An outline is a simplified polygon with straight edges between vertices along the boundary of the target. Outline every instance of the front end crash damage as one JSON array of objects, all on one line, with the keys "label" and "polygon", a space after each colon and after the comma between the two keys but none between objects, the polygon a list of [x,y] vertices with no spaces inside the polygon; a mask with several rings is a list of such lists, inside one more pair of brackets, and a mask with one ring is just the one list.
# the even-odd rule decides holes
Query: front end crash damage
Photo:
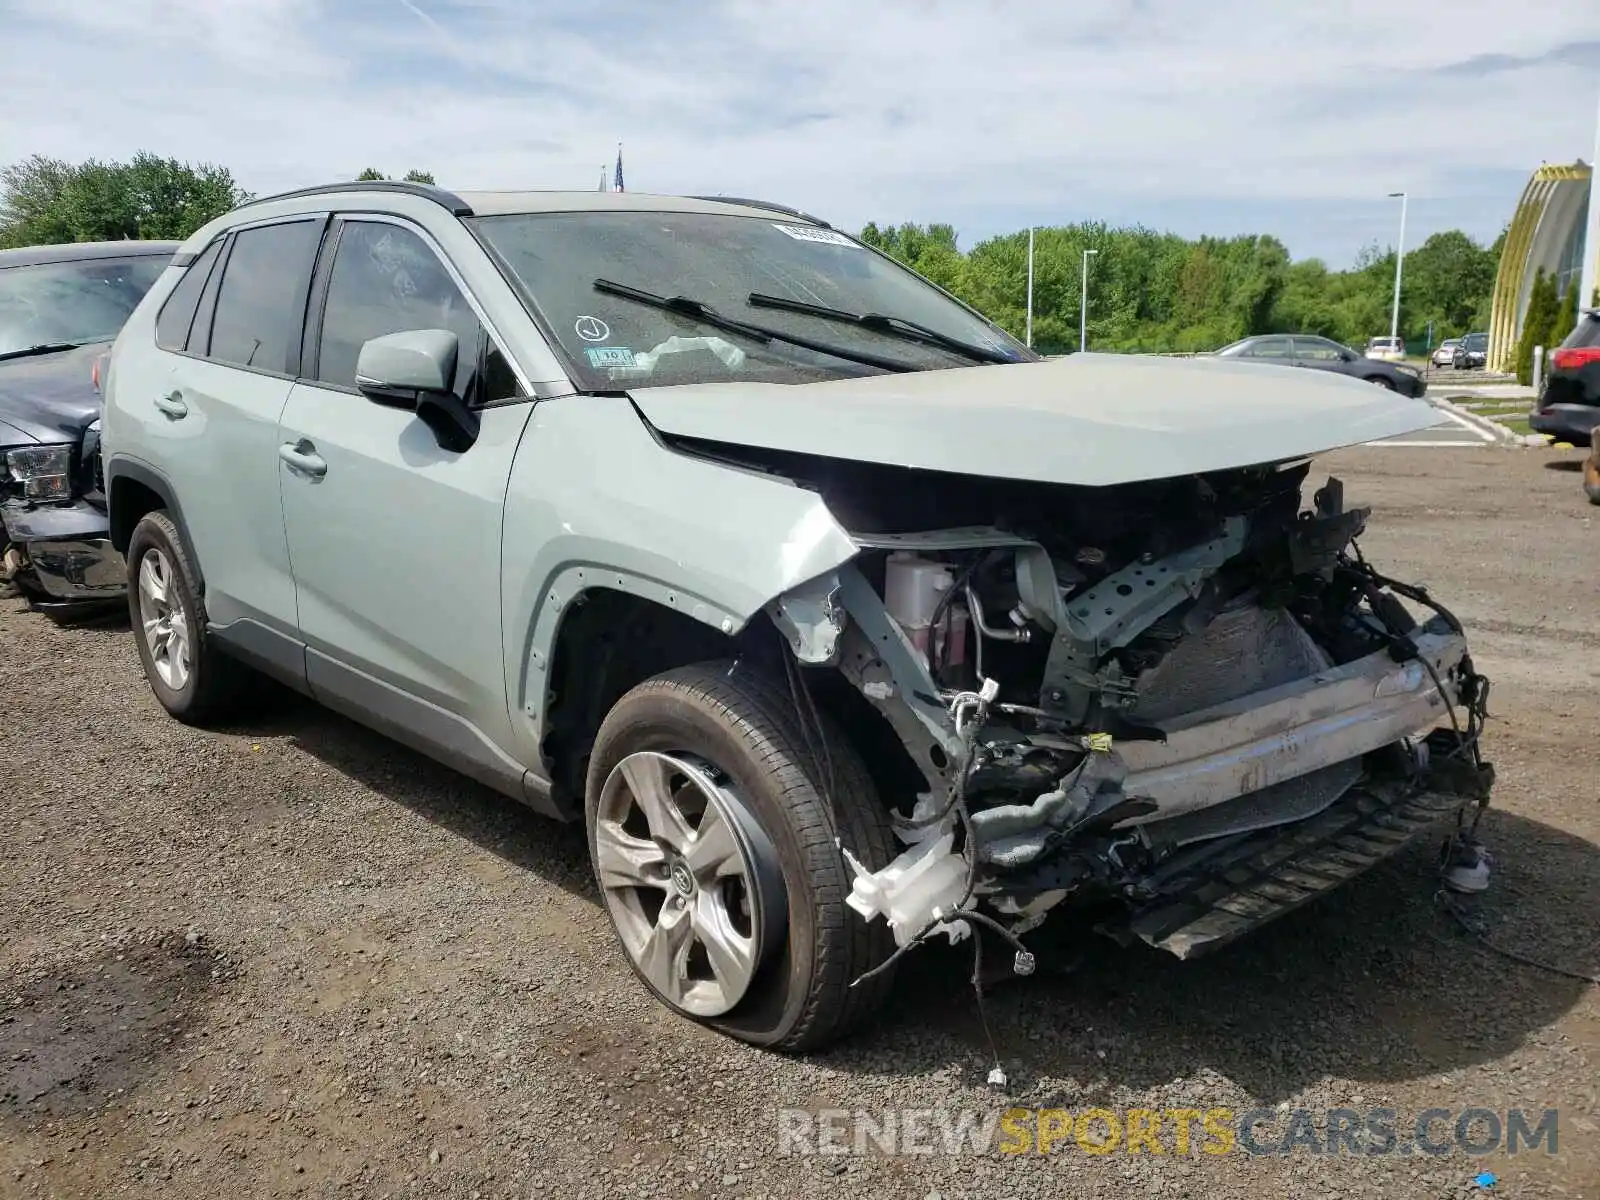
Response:
[{"label": "front end crash damage", "polygon": [[958,941],[976,920],[1022,935],[1062,904],[1094,903],[1099,929],[1188,957],[1212,949],[1340,884],[1431,828],[1486,806],[1494,774],[1477,753],[1488,683],[1474,671],[1459,623],[1424,591],[1381,576],[1356,548],[1368,511],[1345,508],[1340,483],[1331,479],[1302,511],[1306,462],[1093,490],[1031,485],[933,506],[934,512],[990,515],[990,522],[920,532],[817,480],[831,507],[856,511],[848,527],[863,551],[855,560],[774,600],[768,610],[801,666],[839,670],[890,724],[924,781],[919,794],[892,798],[903,853],[875,872],[845,851],[856,882],[848,903],[866,920],[887,919],[902,948],[941,932]]}]

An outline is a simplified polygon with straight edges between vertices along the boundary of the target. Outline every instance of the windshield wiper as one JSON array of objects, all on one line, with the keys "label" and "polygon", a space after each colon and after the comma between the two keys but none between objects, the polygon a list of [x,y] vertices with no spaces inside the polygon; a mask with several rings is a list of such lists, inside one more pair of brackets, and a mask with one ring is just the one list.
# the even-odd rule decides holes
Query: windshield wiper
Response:
[{"label": "windshield wiper", "polygon": [[759,293],[751,293],[746,300],[753,307],[771,308],[859,326],[884,335],[944,349],[973,361],[998,364],[1018,361],[998,350],[966,342],[907,319],[878,313],[859,314],[840,309]]},{"label": "windshield wiper", "polygon": [[4,352],[0,352],[0,360],[4,360],[41,355],[76,349],[80,343],[72,342],[54,342],[36,344],[31,346]]},{"label": "windshield wiper", "polygon": [[725,315],[699,301],[683,296],[665,297],[598,277],[593,284],[595,290],[691,318],[711,327],[740,335],[766,345],[776,341],[892,372],[908,372],[918,369],[911,364],[819,341],[765,326],[747,323]]}]

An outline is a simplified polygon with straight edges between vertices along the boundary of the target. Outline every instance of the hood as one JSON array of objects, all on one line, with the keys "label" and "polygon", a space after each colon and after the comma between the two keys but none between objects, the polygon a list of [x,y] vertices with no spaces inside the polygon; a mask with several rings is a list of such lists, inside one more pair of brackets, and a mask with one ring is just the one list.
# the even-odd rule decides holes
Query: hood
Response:
[{"label": "hood", "polygon": [[1428,428],[1440,419],[1431,406],[1357,380],[1323,371],[1206,359],[1080,354],[1057,360],[885,375],[801,385],[733,383],[644,388],[629,393],[647,421],[662,432],[682,437],[928,470],[1042,482],[1100,486],[1223,470],[1288,459]]},{"label": "hood", "polygon": [[91,374],[94,360],[106,351],[110,343],[92,343],[69,350],[40,356],[0,361],[0,437],[9,436],[8,424],[26,435],[21,441],[76,442],[85,427],[101,413],[101,399],[92,385]]}]

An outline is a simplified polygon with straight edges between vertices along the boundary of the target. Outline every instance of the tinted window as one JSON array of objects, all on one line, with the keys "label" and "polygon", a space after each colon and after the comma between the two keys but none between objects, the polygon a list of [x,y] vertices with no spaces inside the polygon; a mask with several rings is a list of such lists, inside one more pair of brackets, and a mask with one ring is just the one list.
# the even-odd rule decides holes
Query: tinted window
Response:
[{"label": "tinted window", "polygon": [[185,269],[183,277],[167,299],[158,315],[156,325],[156,342],[162,348],[180,351],[186,349],[196,311],[201,295],[220,250],[222,242],[220,238],[213,242]]},{"label": "tinted window", "polygon": [[[479,399],[478,381],[483,330],[476,314],[432,248],[415,232],[387,222],[351,221],[343,225],[328,284],[317,362],[317,379],[332,386],[354,388],[357,362],[362,345],[372,338],[403,331],[442,329],[455,333],[460,343],[454,389],[471,402]],[[516,394],[515,380],[497,350],[486,372],[485,399],[501,399]]]},{"label": "tinted window", "polygon": [[1291,352],[1289,339],[1280,337],[1269,337],[1259,339],[1245,347],[1241,356],[1251,358],[1288,359]]},{"label": "tinted window", "polygon": [[94,258],[0,269],[0,354],[48,343],[86,344],[114,339],[128,317],[169,264],[170,254]]},{"label": "tinted window", "polygon": [[279,373],[289,372],[291,351],[297,349],[307,286],[320,231],[316,221],[306,220],[238,231],[224,270],[211,332],[209,357],[221,361]]},{"label": "tinted window", "polygon": [[1466,351],[1485,351],[1487,347],[1488,335],[1481,333],[1467,335],[1461,342],[1461,348]]},{"label": "tinted window", "polygon": [[1589,314],[1581,318],[1576,326],[1562,344],[1563,348],[1593,347],[1600,346],[1600,315]]},{"label": "tinted window", "polygon": [[1342,361],[1344,356],[1341,348],[1334,343],[1313,339],[1295,338],[1294,343],[1296,357],[1304,360],[1325,361]]}]

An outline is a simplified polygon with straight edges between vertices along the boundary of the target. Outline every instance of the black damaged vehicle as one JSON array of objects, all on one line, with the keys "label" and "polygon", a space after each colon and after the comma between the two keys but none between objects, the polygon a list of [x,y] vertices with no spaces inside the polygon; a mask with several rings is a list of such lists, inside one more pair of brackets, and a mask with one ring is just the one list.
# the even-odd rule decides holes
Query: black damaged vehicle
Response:
[{"label": "black damaged vehicle", "polygon": [[37,607],[56,612],[123,596],[126,568],[109,541],[99,450],[99,364],[132,311],[168,265],[179,243],[162,241],[123,241],[42,246],[0,251],[0,590],[19,592]]}]

